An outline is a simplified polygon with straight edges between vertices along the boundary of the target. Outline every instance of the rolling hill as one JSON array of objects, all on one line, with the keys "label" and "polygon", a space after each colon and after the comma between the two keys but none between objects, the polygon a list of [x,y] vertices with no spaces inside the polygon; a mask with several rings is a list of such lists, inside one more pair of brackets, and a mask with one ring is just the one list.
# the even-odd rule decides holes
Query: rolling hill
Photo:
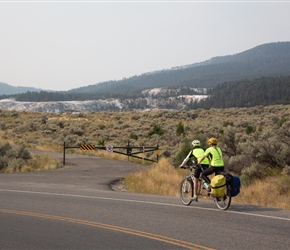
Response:
[{"label": "rolling hill", "polygon": [[[209,60],[199,63],[171,68],[171,69],[146,73],[137,76],[133,76],[117,81],[108,81],[82,87],[62,92],[64,94],[94,94],[95,99],[112,97],[116,98],[140,95],[143,90],[162,87],[175,88],[184,87],[205,88],[209,88],[225,82],[243,80],[248,80],[263,77],[290,76],[290,42],[278,42],[260,45],[246,51],[232,55],[215,57]],[[28,91],[37,92],[42,91],[38,89],[22,87],[14,87],[0,81],[0,95],[11,95],[20,93],[24,93]]]},{"label": "rolling hill", "polygon": [[[121,110],[144,109],[179,109],[206,108],[249,107],[259,105],[289,104],[290,82],[290,42],[280,42],[261,45],[238,54],[216,57],[200,63],[177,67],[171,69],[146,73],[118,81],[109,81],[61,92],[29,90],[28,92],[16,94],[5,94],[5,90],[9,89],[9,85],[0,83],[0,94],[1,103],[0,108],[4,109],[25,110],[29,108],[35,111],[40,109],[44,112],[60,112],[82,110]],[[12,97],[15,101],[5,100]]]},{"label": "rolling hill", "polygon": [[137,95],[145,89],[164,87],[192,87],[209,88],[223,82],[242,80],[250,80],[262,77],[290,76],[290,42],[278,42],[261,45],[243,52],[237,54],[219,57],[215,57],[207,61],[201,63],[183,66],[165,70],[147,73],[138,76],[134,76],[118,81],[109,81],[75,89],[68,91],[70,93],[95,93],[99,96],[114,97],[128,96]]},{"label": "rolling hill", "polygon": [[41,89],[30,87],[26,87],[16,86],[18,87],[12,86],[6,83],[0,82],[0,95],[12,95],[16,94],[23,93],[30,91],[37,92],[41,91]]}]

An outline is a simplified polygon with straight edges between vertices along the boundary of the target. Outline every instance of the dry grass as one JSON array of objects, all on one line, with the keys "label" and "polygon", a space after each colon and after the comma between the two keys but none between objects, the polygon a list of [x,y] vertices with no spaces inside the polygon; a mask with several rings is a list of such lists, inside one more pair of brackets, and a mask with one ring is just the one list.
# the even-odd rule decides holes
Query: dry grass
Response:
[{"label": "dry grass", "polygon": [[290,193],[290,176],[277,176],[273,177],[268,177],[262,180],[257,180],[249,186],[241,186],[241,192],[238,196],[234,198],[234,201],[245,204],[257,205],[266,207],[286,209],[290,209],[290,199],[289,201]]},{"label": "dry grass", "polygon": [[147,170],[142,170],[139,172],[133,173],[126,177],[125,182],[126,187],[129,192],[145,193],[150,194],[156,194],[168,196],[179,196],[179,185],[182,179],[182,175],[178,174],[177,170],[172,167],[164,157],[158,163],[154,164]]},{"label": "dry grass", "polygon": [[[152,165],[149,169],[134,173],[133,173],[126,177],[125,182],[127,191],[131,192],[162,195],[179,197],[179,186],[181,181],[187,172],[183,170],[176,169],[169,164],[167,160],[163,158],[158,164]],[[289,200],[290,192],[290,176],[277,176],[273,177],[268,177],[263,180],[258,180],[248,186],[242,186],[240,194],[232,199],[237,203],[256,205],[274,208],[286,209],[290,209],[290,204]]]}]

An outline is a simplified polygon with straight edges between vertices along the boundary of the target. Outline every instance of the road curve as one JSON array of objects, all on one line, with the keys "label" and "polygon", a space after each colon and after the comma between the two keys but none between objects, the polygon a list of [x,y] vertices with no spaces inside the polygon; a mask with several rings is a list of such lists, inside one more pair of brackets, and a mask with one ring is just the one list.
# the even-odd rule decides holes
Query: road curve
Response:
[{"label": "road curve", "polygon": [[[53,171],[27,173],[5,174],[0,174],[0,243],[1,249],[290,249],[290,211],[238,204],[234,202],[228,211],[221,211],[217,209],[212,201],[201,200],[187,207],[182,205],[178,197],[166,197],[155,195],[144,195],[111,190],[111,183],[126,176],[130,172],[143,168],[144,166],[129,162],[111,160],[88,156],[72,154],[66,154],[67,167]],[[63,154],[55,153],[49,153],[61,159]],[[36,152],[41,155],[46,152]]]}]

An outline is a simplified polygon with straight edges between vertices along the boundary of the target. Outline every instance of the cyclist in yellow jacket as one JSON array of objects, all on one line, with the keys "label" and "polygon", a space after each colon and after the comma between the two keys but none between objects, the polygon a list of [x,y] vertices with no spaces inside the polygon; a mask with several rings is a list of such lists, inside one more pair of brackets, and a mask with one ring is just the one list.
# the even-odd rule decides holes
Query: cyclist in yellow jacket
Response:
[{"label": "cyclist in yellow jacket", "polygon": [[224,164],[222,151],[217,145],[217,139],[215,138],[211,138],[207,141],[210,146],[211,147],[207,148],[203,156],[198,160],[198,164],[200,164],[204,162],[202,161],[208,157],[211,159],[210,166],[211,164],[211,166],[205,170],[202,174],[207,177],[209,175],[214,174],[212,173],[218,174],[222,171],[224,171]]},{"label": "cyclist in yellow jacket", "polygon": [[179,167],[182,168],[183,168],[190,158],[194,157],[195,162],[200,162],[200,164],[195,168],[194,175],[194,195],[193,199],[194,201],[198,201],[197,190],[198,183],[198,179],[200,175],[201,171],[201,167],[202,165],[203,169],[207,169],[209,165],[209,159],[206,157],[205,156],[203,160],[200,159],[204,156],[205,152],[203,148],[201,148],[199,140],[195,140],[192,142],[193,148],[190,152],[189,152],[187,156]]}]

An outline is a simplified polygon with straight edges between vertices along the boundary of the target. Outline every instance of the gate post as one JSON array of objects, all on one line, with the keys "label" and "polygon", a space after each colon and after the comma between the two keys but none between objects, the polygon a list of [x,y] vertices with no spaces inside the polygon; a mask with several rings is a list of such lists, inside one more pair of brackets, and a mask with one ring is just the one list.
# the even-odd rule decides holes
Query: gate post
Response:
[{"label": "gate post", "polygon": [[64,141],[63,154],[63,166],[65,166],[65,148],[66,150],[65,146],[65,142]]}]

